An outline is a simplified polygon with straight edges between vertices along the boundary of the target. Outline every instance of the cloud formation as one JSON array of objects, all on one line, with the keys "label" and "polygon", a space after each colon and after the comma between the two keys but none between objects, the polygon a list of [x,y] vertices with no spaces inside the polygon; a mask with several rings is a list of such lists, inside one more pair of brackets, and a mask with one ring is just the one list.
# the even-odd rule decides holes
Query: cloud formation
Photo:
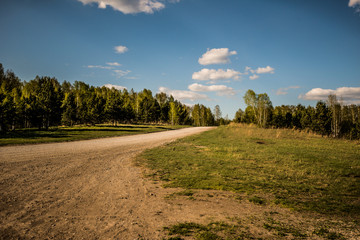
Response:
[{"label": "cloud formation", "polygon": [[326,100],[330,94],[335,95],[343,100],[345,104],[360,104],[360,87],[340,87],[335,90],[329,89],[316,88],[312,89],[304,95],[300,95],[299,97],[300,99],[311,100]]},{"label": "cloud formation", "polygon": [[224,95],[232,96],[236,94],[233,88],[225,86],[226,85],[214,85],[206,86],[201,84],[195,83],[188,86],[188,89],[195,92],[217,92],[215,93],[219,96],[226,96]]},{"label": "cloud formation", "polygon": [[220,69],[217,70],[213,69],[209,69],[205,68],[201,70],[201,71],[193,73],[192,78],[193,80],[206,81],[210,81],[210,83],[214,83],[219,80],[232,79],[236,80],[240,79],[240,77],[241,73],[232,69],[228,69],[226,70]]},{"label": "cloud formation", "polygon": [[265,67],[259,67],[255,70],[250,67],[246,66],[245,68],[244,75],[248,75],[253,74],[248,78],[251,80],[255,80],[259,78],[260,76],[256,74],[273,74],[275,73],[275,69],[269,66]]},{"label": "cloud formation", "polygon": [[252,80],[258,79],[259,77],[259,76],[255,74],[251,76],[250,75],[249,79]]},{"label": "cloud formation", "polygon": [[351,7],[356,7],[357,5],[360,6],[360,0],[350,0],[348,6]]},{"label": "cloud formation", "polygon": [[90,68],[94,68],[105,69],[109,70],[114,68],[110,66],[94,65],[89,65],[86,67]]},{"label": "cloud formation", "polygon": [[[97,65],[89,65],[84,67],[91,68],[95,68],[100,69],[111,70],[116,78],[120,78],[125,76],[129,74],[132,71],[128,70],[124,70],[116,69],[118,67],[122,66],[120,63],[116,62],[107,62],[106,64],[109,66]],[[124,78],[131,79],[138,79],[135,77],[128,77],[128,76]]]},{"label": "cloud formation", "polygon": [[114,88],[118,90],[123,90],[128,88],[122,86],[110,84],[105,84],[104,86],[110,89]]},{"label": "cloud formation", "polygon": [[188,100],[192,101],[201,100],[210,100],[207,95],[203,94],[196,93],[196,92],[181,90],[172,90],[165,87],[160,87],[159,90],[159,92],[163,92],[169,95],[171,95],[177,100],[181,101]]},{"label": "cloud formation", "polygon": [[114,47],[115,51],[115,52],[120,54],[124,53],[128,51],[128,48],[126,46],[122,46],[121,45]]},{"label": "cloud formation", "polygon": [[86,67],[90,68],[94,68],[105,69],[110,70],[115,68],[116,67],[121,66],[121,64],[117,62],[107,62],[106,64],[109,66],[97,65],[89,65]]},{"label": "cloud formation", "polygon": [[288,94],[288,90],[293,89],[297,89],[301,87],[298,86],[288,86],[290,87],[283,88],[279,88],[276,93],[276,95],[286,95]]},{"label": "cloud formation", "polygon": [[113,73],[114,71],[116,77],[119,78],[120,78],[130,73],[132,71],[128,70],[123,71],[125,70],[120,70],[116,69],[118,70],[113,70]]},{"label": "cloud formation", "polygon": [[142,12],[151,14],[155,11],[157,11],[162,9],[166,6],[160,1],[156,0],[77,0],[83,3],[84,5],[91,4],[98,4],[98,7],[102,9],[106,9],[107,7],[108,6],[113,8],[114,10],[119,11],[125,14],[131,14],[140,13]]},{"label": "cloud formation", "polygon": [[106,64],[110,66],[115,66],[116,67],[117,66],[121,66],[121,64],[117,62],[107,62]]},{"label": "cloud formation", "polygon": [[203,56],[199,58],[198,62],[202,65],[219,64],[223,64],[230,63],[230,59],[229,57],[233,55],[235,55],[238,53],[235,51],[229,51],[229,49],[227,48],[216,48],[209,50],[208,48],[207,52],[202,55]]},{"label": "cloud formation", "polygon": [[268,66],[264,68],[262,68],[260,67],[255,70],[256,73],[259,74],[265,74],[269,73],[273,74],[275,69],[269,66]]}]

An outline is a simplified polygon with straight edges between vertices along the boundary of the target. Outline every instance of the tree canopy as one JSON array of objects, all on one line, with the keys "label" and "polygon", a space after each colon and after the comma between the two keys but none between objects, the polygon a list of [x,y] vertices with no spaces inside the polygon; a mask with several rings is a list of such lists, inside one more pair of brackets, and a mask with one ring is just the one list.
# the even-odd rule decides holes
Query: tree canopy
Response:
[{"label": "tree canopy", "polygon": [[197,105],[190,107],[163,93],[158,93],[154,96],[150,90],[146,89],[139,92],[124,90],[111,89],[106,87],[97,87],[91,86],[83,82],[76,81],[72,84],[66,81],[60,84],[56,78],[45,76],[41,77],[37,76],[32,80],[28,82],[23,82],[10,70],[4,71],[2,64],[0,62],[0,131],[5,131],[12,130],[16,128],[30,128],[35,127],[41,129],[47,129],[51,126],[56,126],[61,124],[71,126],[75,124],[92,124],[111,123],[115,125],[119,123],[155,123],[204,126],[214,125],[214,116],[209,108],[202,105]]},{"label": "tree canopy", "polygon": [[306,107],[300,104],[296,106],[290,105],[285,105],[273,107],[271,103],[270,99],[266,93],[261,94],[257,94],[252,90],[248,90],[244,96],[244,100],[247,106],[245,112],[240,109],[236,112],[234,120],[236,122],[251,123],[256,124],[261,127],[292,128],[302,130],[310,130],[325,136],[342,137],[350,139],[360,139],[360,105],[346,105],[342,104],[335,95],[330,95],[327,101],[318,101],[315,107],[310,106]]}]

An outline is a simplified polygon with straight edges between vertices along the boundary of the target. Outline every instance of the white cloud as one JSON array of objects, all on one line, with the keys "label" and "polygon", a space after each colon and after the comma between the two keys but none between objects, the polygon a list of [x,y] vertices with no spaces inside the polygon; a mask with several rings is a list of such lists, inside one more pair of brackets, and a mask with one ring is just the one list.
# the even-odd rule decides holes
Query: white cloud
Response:
[{"label": "white cloud", "polygon": [[264,74],[269,73],[273,74],[275,69],[269,66],[268,66],[264,68],[260,68],[260,67],[255,70],[256,73],[259,74]]},{"label": "white cloud", "polygon": [[247,75],[252,74],[249,78],[250,80],[254,80],[259,78],[259,75],[256,74],[268,74],[266,73],[274,74],[275,69],[269,66],[261,68],[262,67],[259,67],[255,70],[250,67],[246,66],[245,68],[244,75]]},{"label": "white cloud", "polygon": [[298,86],[288,86],[290,87],[283,88],[279,88],[276,93],[276,95],[287,95],[288,93],[287,91],[291,89],[297,89],[301,87]]},{"label": "white cloud", "polygon": [[351,7],[355,7],[356,5],[360,5],[360,0],[350,0],[348,6]]},{"label": "white cloud", "polygon": [[[125,77],[126,79],[133,80],[137,79],[139,78],[134,76],[128,77],[129,76]],[[130,72],[130,71],[129,70],[129,72]]]},{"label": "white cloud", "polygon": [[206,86],[201,84],[195,83],[188,86],[188,89],[195,92],[216,92],[218,96],[230,95],[232,96],[236,94],[233,88],[225,86],[226,85],[214,85]]},{"label": "white cloud", "polygon": [[120,78],[130,73],[132,71],[128,70],[123,71],[125,70],[113,70],[113,72],[114,72],[116,77],[119,78]]},{"label": "white cloud", "polygon": [[128,50],[129,49],[125,46],[118,45],[120,46],[117,46],[114,48],[116,52],[117,53],[121,54],[127,52]]},{"label": "white cloud", "polygon": [[313,88],[315,89],[312,89],[304,95],[301,95],[298,97],[304,99],[309,100],[326,100],[329,95],[334,94],[335,94],[336,91],[331,89]]},{"label": "white cloud", "polygon": [[106,64],[110,66],[121,66],[121,64],[117,62],[107,62]]},{"label": "white cloud", "polygon": [[105,84],[104,86],[110,89],[114,88],[118,90],[123,90],[128,88],[122,86],[110,84]]},{"label": "white cloud", "polygon": [[251,69],[251,67],[246,66],[244,71],[244,75],[248,75],[250,73],[248,72],[254,73],[255,71]]},{"label": "white cloud", "polygon": [[107,7],[106,3],[105,3],[102,1],[98,3],[98,7],[102,9],[106,9],[106,5]]},{"label": "white cloud", "polygon": [[89,65],[86,67],[90,68],[94,68],[105,69],[109,70],[113,68],[110,66],[95,65]]},{"label": "white cloud", "polygon": [[169,95],[172,95],[175,99],[180,101],[187,100],[193,101],[200,100],[210,100],[207,95],[203,94],[196,93],[196,92],[180,90],[172,90],[165,87],[160,87],[159,90],[159,92],[163,92]]},{"label": "white cloud", "polygon": [[89,65],[85,67],[90,68],[94,68],[110,70],[112,71],[114,76],[117,78],[121,78],[125,76],[125,78],[130,79],[136,79],[136,77],[130,77],[126,76],[132,71],[128,70],[123,70],[117,69],[115,68],[121,66],[121,64],[117,62],[107,62],[106,64],[109,66],[95,65]]},{"label": "white cloud", "polygon": [[335,90],[329,89],[316,88],[312,89],[304,95],[300,95],[299,98],[307,100],[326,100],[330,94],[335,95],[343,100],[345,104],[360,104],[360,87],[340,87]]},{"label": "white cloud", "polygon": [[251,70],[251,67],[247,66],[245,68],[245,72],[247,72]]},{"label": "white cloud", "polygon": [[133,14],[142,12],[151,14],[155,11],[163,9],[165,6],[161,1],[157,0],[77,0],[83,3],[84,5],[93,3],[98,4],[98,8],[104,9],[108,6],[112,7],[114,10],[119,11],[125,14]]},{"label": "white cloud", "polygon": [[94,68],[105,69],[110,70],[115,68],[113,67],[117,67],[122,65],[117,62],[107,62],[106,64],[110,66],[94,65],[88,65],[87,68]]},{"label": "white cloud", "polygon": [[219,64],[223,64],[230,63],[230,61],[229,57],[233,55],[235,55],[238,53],[235,51],[229,51],[229,49],[227,48],[219,48],[217,49],[215,48],[210,50],[208,49],[206,53],[203,54],[201,58],[199,58],[198,63],[202,65]]},{"label": "white cloud", "polygon": [[259,77],[259,76],[255,74],[251,76],[250,75],[249,79],[252,80],[258,79]]},{"label": "white cloud", "polygon": [[192,78],[192,79],[202,81],[209,81],[210,79],[210,83],[214,83],[219,80],[232,79],[236,80],[240,79],[240,77],[241,73],[232,69],[222,70],[224,69],[217,69],[219,70],[211,69],[207,69],[205,68],[201,70],[201,71],[193,73]]}]

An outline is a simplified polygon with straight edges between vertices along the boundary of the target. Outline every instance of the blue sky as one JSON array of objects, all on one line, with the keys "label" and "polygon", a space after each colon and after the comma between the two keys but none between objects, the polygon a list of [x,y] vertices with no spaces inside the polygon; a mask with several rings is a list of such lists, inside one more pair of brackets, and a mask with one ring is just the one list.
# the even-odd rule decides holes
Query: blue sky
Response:
[{"label": "blue sky", "polygon": [[23,80],[29,81],[37,76],[54,76],[60,81],[82,81],[95,86],[110,84],[139,91],[146,87],[156,93],[162,90],[188,104],[201,103],[212,108],[219,104],[224,116],[233,117],[238,108],[246,108],[242,97],[249,88],[258,93],[267,93],[275,106],[293,104],[313,105],[330,94],[336,94],[346,102],[360,104],[360,0],[222,0],[27,0],[2,0],[0,4],[0,61],[6,69],[11,69]]}]

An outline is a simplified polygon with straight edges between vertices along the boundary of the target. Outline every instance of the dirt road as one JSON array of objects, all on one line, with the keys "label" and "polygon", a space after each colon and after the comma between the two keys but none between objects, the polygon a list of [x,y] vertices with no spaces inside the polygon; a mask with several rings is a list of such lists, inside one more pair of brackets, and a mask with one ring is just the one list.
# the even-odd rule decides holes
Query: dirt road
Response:
[{"label": "dirt road", "polygon": [[173,206],[166,202],[160,187],[142,178],[141,170],[133,165],[132,158],[144,150],[161,145],[179,138],[209,130],[211,128],[188,128],[179,130],[141,135],[61,143],[5,147],[0,147],[0,239],[142,239],[160,239],[162,226],[167,225],[172,219]]}]

